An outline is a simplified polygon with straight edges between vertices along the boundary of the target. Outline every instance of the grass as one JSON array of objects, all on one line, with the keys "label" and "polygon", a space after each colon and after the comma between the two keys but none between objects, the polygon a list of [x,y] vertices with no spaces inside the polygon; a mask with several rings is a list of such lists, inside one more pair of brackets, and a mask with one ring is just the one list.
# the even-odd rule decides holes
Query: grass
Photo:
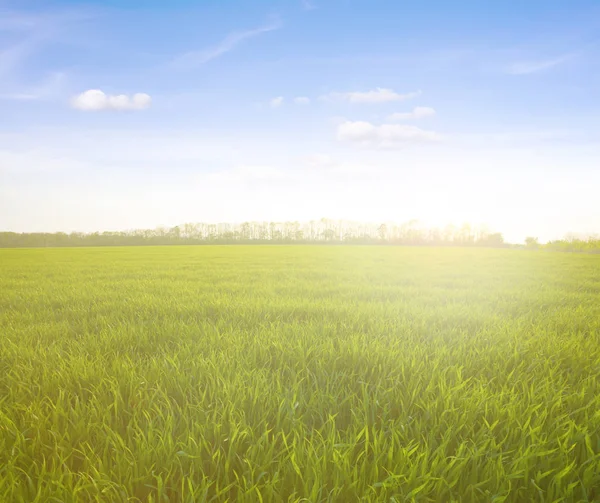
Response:
[{"label": "grass", "polygon": [[214,247],[0,250],[0,501],[11,502],[355,502],[600,502],[600,257],[507,250],[370,247]]}]

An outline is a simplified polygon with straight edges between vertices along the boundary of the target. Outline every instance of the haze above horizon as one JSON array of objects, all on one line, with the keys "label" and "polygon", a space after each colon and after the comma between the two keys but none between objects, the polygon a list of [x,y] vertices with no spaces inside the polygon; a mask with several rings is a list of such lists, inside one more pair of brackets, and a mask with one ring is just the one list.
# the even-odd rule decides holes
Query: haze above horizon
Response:
[{"label": "haze above horizon", "polygon": [[492,2],[426,0],[413,4],[390,1],[324,0],[204,1],[0,0],[0,231],[33,232],[114,230],[178,225],[185,222],[336,219],[401,222],[417,219],[429,225],[483,223],[517,243],[530,234],[549,241],[569,233],[588,234],[600,232],[600,212],[596,193],[600,183],[600,67],[599,50],[600,6],[595,0],[543,0]]}]

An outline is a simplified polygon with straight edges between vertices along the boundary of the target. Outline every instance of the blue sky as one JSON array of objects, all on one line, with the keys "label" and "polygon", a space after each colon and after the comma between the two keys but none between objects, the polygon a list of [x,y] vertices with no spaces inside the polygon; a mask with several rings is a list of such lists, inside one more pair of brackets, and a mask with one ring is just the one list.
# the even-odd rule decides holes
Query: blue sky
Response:
[{"label": "blue sky", "polygon": [[0,0],[0,229],[19,231],[88,231],[174,225],[191,221],[229,221],[334,218],[399,222],[418,219],[429,225],[482,223],[516,241],[532,234],[546,240],[572,233],[600,233],[600,206],[596,200],[600,179],[600,4],[592,0],[464,1],[303,0],[257,1],[12,1]]}]

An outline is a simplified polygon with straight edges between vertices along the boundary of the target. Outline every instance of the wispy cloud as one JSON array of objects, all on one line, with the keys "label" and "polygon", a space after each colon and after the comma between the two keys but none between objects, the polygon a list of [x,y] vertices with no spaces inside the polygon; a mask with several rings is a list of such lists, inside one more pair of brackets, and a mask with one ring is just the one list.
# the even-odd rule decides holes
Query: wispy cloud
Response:
[{"label": "wispy cloud", "polygon": [[428,107],[415,107],[412,112],[401,113],[397,113],[391,114],[388,118],[391,122],[410,120],[415,120],[430,117],[436,115],[436,111],[432,108]]},{"label": "wispy cloud", "polygon": [[272,108],[276,108],[280,107],[283,103],[284,101],[284,97],[280,96],[279,97],[273,98],[269,103]]},{"label": "wispy cloud", "polygon": [[317,8],[311,0],[301,0],[302,7],[306,10],[314,10]]},{"label": "wispy cloud", "polygon": [[38,85],[23,88],[17,91],[4,93],[0,93],[0,99],[20,101],[33,101],[51,99],[58,96],[61,92],[66,76],[63,72],[54,72],[46,78]]},{"label": "wispy cloud", "polygon": [[4,10],[0,10],[0,33],[5,32],[14,32],[25,31],[31,29],[35,27],[35,23],[33,19],[20,16],[18,17],[8,13]]},{"label": "wispy cloud", "polygon": [[0,76],[4,77],[12,72],[24,61],[27,56],[31,54],[40,43],[40,39],[37,37],[31,37],[14,44],[0,51]]},{"label": "wispy cloud", "polygon": [[6,93],[0,94],[0,100],[21,101],[34,101],[38,99],[38,96],[34,94],[24,93],[14,92],[16,93]]},{"label": "wispy cloud", "polygon": [[0,8],[0,32],[7,31],[14,32],[29,31],[37,28],[45,20],[39,15],[33,15]]},{"label": "wispy cloud", "polygon": [[550,144],[555,145],[567,143],[580,145],[587,143],[597,143],[598,139],[596,135],[588,131],[575,129],[521,129],[514,127],[507,131],[501,131],[486,133],[456,134],[452,135],[452,142],[458,143],[462,146],[467,145],[470,147],[478,146],[507,147],[517,147],[524,146],[528,147],[545,145]]},{"label": "wispy cloud", "polygon": [[276,20],[268,24],[254,29],[238,32],[233,32],[228,35],[218,44],[214,47],[202,50],[188,52],[177,57],[172,62],[172,66],[183,69],[196,67],[204,64],[229,52],[241,43],[247,40],[258,36],[262,34],[280,29],[282,26],[281,20]]},{"label": "wispy cloud", "polygon": [[541,72],[558,66],[572,59],[575,55],[569,54],[557,58],[551,59],[532,61],[523,61],[514,63],[506,68],[506,73],[513,75],[526,75]]},{"label": "wispy cloud", "polygon": [[364,92],[331,93],[320,98],[327,101],[346,101],[358,104],[373,104],[409,100],[417,97],[421,95],[421,91],[417,91],[404,94],[398,93],[391,89],[383,88],[376,88],[376,89]]},{"label": "wispy cloud", "polygon": [[89,19],[94,16],[94,13],[88,9],[72,8],[66,10],[34,12],[29,11],[25,12],[0,8],[0,32],[27,32],[43,30],[47,31],[70,22],[80,21]]},{"label": "wispy cloud", "polygon": [[393,148],[404,145],[416,143],[436,142],[440,140],[440,136],[436,133],[432,131],[427,131],[414,126],[395,124],[384,124],[377,126],[369,122],[361,121],[346,121],[338,126],[337,134],[338,140],[369,148]]},{"label": "wispy cloud", "polygon": [[65,41],[64,35],[68,24],[93,18],[92,13],[79,9],[71,9],[59,11],[37,12],[22,12],[0,8],[0,35],[8,34],[8,38],[13,44],[0,48],[0,99],[33,100],[49,97],[58,93],[59,88],[64,77],[63,73],[57,72],[52,73],[40,83],[30,82],[22,78],[22,71],[26,66],[29,58],[37,52],[60,40]]}]

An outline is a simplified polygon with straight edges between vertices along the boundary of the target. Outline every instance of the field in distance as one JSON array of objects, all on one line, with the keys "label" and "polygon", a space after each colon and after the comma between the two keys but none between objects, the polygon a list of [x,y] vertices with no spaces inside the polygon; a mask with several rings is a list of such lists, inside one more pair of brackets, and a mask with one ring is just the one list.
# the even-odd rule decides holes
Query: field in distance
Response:
[{"label": "field in distance", "polygon": [[600,256],[507,250],[332,246],[162,247],[0,250],[0,501],[13,502],[226,502],[579,502],[600,500]]}]

